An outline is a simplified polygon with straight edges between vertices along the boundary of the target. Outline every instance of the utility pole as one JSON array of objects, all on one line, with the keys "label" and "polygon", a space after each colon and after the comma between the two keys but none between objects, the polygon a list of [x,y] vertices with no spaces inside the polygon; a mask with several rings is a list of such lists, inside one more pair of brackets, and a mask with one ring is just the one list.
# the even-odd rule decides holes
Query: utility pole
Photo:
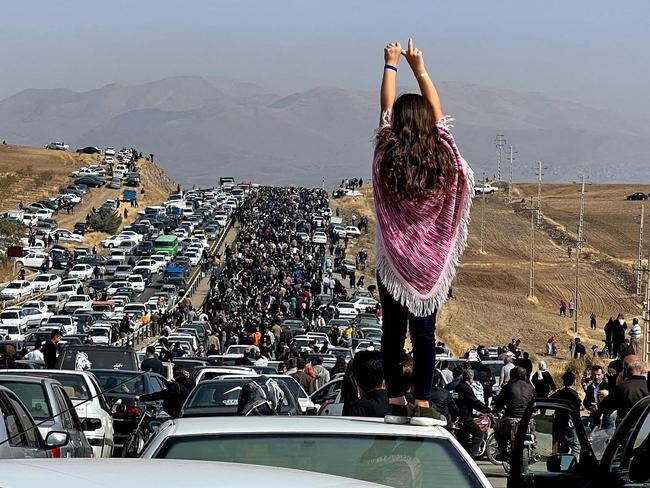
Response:
[{"label": "utility pole", "polygon": [[503,149],[506,144],[506,140],[504,134],[498,134],[495,139],[495,145],[497,149],[497,175],[496,177],[497,181],[501,181],[501,169],[502,165]]},{"label": "utility pole", "polygon": [[538,227],[542,228],[542,188],[543,170],[547,168],[542,165],[542,161],[538,161],[536,173],[538,177],[537,206],[538,210],[537,215],[537,223]]},{"label": "utility pole", "polygon": [[580,209],[576,247],[576,259],[575,276],[574,299],[574,332],[577,333],[578,327],[578,315],[581,305],[578,305],[579,281],[579,270],[580,256],[584,240],[584,206],[585,184],[585,176],[584,173],[581,177],[581,186]]},{"label": "utility pole", "polygon": [[484,232],[485,210],[486,199],[485,184],[486,181],[485,172],[483,172],[483,184],[482,201],[481,214],[480,237],[480,254],[484,254]]},{"label": "utility pole", "polygon": [[511,144],[509,147],[509,167],[508,190],[508,204],[512,203],[512,189],[513,167],[513,163],[515,159],[514,154],[518,153],[512,149],[514,149]]},{"label": "utility pole", "polygon": [[642,304],[642,318],[644,323],[642,341],[640,345],[641,349],[638,354],[646,363],[650,358],[650,257],[649,255],[647,265],[635,268],[635,272],[641,274],[646,273],[646,284],[644,300]]},{"label": "utility pole", "polygon": [[535,215],[538,210],[538,208],[534,206],[534,200],[531,196],[530,202],[530,206],[523,209],[531,211],[530,230],[530,247],[529,270],[529,283],[528,298],[535,298],[535,233],[536,229],[535,222]]},{"label": "utility pole", "polygon": [[641,295],[642,281],[642,271],[639,269],[642,267],[643,251],[643,243],[644,221],[644,204],[641,205],[641,210],[639,228],[639,233],[638,256],[637,264],[638,272],[637,270],[636,291],[636,295],[639,296]]}]

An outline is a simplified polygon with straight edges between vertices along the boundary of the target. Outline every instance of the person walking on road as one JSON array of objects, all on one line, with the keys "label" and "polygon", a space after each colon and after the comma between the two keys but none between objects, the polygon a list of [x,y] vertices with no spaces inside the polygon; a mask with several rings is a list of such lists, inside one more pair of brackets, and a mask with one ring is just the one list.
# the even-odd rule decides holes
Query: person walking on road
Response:
[{"label": "person walking on road", "polygon": [[[409,38],[407,50],[398,43],[389,43],[384,50],[384,67],[381,91],[381,114],[373,161],[373,190],[377,222],[377,282],[383,314],[382,361],[389,400],[389,414],[385,421],[403,423],[429,423],[431,417],[442,418],[430,405],[435,361],[435,331],[437,310],[447,299],[450,286],[456,272],[458,259],[466,247],[469,214],[473,193],[473,177],[471,169],[460,155],[449,127],[445,122],[438,93],[426,70],[422,53]],[[402,56],[406,59],[419,85],[421,94],[404,94],[396,99],[396,84],[397,66]],[[405,396],[406,390],[402,377],[402,358],[408,324],[413,348],[413,404],[408,404]]]}]

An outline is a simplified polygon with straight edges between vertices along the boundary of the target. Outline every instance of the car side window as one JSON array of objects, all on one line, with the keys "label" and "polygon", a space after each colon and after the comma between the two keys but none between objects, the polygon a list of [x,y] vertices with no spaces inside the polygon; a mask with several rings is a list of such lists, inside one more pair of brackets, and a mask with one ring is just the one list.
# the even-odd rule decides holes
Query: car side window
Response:
[{"label": "car side window", "polygon": [[4,397],[0,396],[0,413],[2,414],[5,424],[5,428],[7,433],[8,441],[10,447],[24,447],[23,439],[20,434],[21,430],[20,422],[15,412],[10,408],[9,403]]},{"label": "car side window", "polygon": [[634,460],[636,456],[648,456],[650,449],[650,412],[646,409],[646,415],[640,428],[637,433],[636,438],[632,440],[631,448],[629,451],[629,459],[626,459],[625,466],[629,468]]},{"label": "car side window", "polygon": [[65,400],[64,393],[57,387],[59,386],[54,386],[54,390],[58,405],[61,413],[60,417],[64,428],[67,429],[74,430],[75,426],[74,421],[71,414],[68,410],[68,405]]},{"label": "car side window", "polygon": [[14,438],[10,441],[10,445],[14,447],[23,447],[40,448],[39,435],[31,417],[20,401],[14,395],[8,395],[8,399],[10,406],[11,417],[9,419],[8,430],[9,436]]}]

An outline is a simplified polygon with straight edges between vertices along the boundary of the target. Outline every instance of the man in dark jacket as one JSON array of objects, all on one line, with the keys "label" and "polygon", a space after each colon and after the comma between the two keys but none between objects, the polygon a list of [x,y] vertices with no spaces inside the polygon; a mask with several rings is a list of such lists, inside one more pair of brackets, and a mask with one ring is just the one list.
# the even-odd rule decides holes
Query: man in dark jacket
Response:
[{"label": "man in dark jacket", "polygon": [[[557,453],[571,453],[578,457],[580,450],[580,444],[578,440],[573,420],[569,413],[559,408],[555,413],[552,429],[553,446],[557,446]],[[578,415],[580,411],[580,400],[578,395],[574,388],[576,378],[574,373],[568,371],[563,374],[563,387],[551,395],[551,398],[567,401],[573,408]]]},{"label": "man in dark jacket", "polygon": [[622,382],[613,388],[611,392],[601,391],[600,394],[603,399],[599,409],[604,415],[617,411],[617,424],[620,423],[634,405],[643,398],[649,395],[647,380],[645,374],[645,369],[643,361],[637,355],[628,355],[623,362]]},{"label": "man in dark jacket", "polygon": [[140,367],[141,371],[150,371],[154,373],[161,374],[163,373],[163,365],[161,360],[157,357],[154,345],[146,347],[146,359],[142,361]]},{"label": "man in dark jacket", "polygon": [[624,343],[627,326],[623,314],[619,314],[616,320],[612,323],[611,336],[613,353],[612,357],[616,357],[620,352],[621,346]]},{"label": "man in dark jacket", "polygon": [[482,433],[474,421],[473,414],[473,409],[483,413],[488,413],[492,410],[477,399],[471,386],[473,379],[473,371],[464,369],[459,382],[454,391],[457,397],[456,402],[458,407],[459,425],[458,439],[461,444],[466,450],[470,456],[475,457],[478,452],[482,437]]},{"label": "man in dark jacket", "polygon": [[434,376],[434,384],[432,388],[431,399],[432,407],[443,415],[444,415],[447,420],[447,428],[450,429],[452,424],[458,417],[458,409],[449,391],[444,388],[444,379],[440,372],[436,372]]},{"label": "man in dark jacket", "polygon": [[494,403],[493,412],[498,413],[504,410],[504,416],[495,426],[495,438],[497,442],[499,451],[499,459],[507,460],[507,449],[510,439],[512,430],[520,421],[530,401],[534,398],[535,392],[534,388],[526,379],[526,370],[521,367],[515,367],[510,372],[510,380],[501,390]]},{"label": "man in dark jacket", "polygon": [[[584,407],[589,413],[589,417],[587,418],[588,426],[592,428],[601,426],[601,420],[602,412],[599,411],[599,406],[601,402],[598,394],[600,390],[607,390],[607,384],[602,366],[594,365],[591,369],[591,381],[585,391],[585,396],[582,403]],[[603,426],[605,429],[607,426]]]},{"label": "man in dark jacket", "polygon": [[57,345],[60,341],[62,337],[62,333],[58,330],[53,330],[51,333],[51,338],[44,344],[42,349],[45,365],[47,369],[55,369],[58,355],[58,350]]},{"label": "man in dark jacket", "polygon": [[388,414],[388,398],[387,393],[383,385],[384,379],[381,361],[381,357],[379,351],[369,351],[365,350],[357,353],[353,359],[352,368],[352,380],[356,387],[359,397],[359,399],[352,403],[349,410],[348,415],[352,416],[367,417],[383,417]]},{"label": "man in dark jacket", "polygon": [[181,414],[181,409],[193,386],[188,373],[183,367],[174,367],[174,381],[170,382],[166,389],[156,392],[140,396],[136,396],[136,401],[141,401],[146,402],[159,400],[163,400],[163,410],[173,418],[177,418]]}]

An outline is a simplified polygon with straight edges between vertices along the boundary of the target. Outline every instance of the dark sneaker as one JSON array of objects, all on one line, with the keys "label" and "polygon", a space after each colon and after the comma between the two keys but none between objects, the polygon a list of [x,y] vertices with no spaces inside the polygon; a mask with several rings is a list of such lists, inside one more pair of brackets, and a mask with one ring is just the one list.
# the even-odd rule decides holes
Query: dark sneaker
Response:
[{"label": "dark sneaker", "polygon": [[385,423],[394,424],[409,424],[411,419],[410,414],[412,409],[412,405],[403,405],[389,404],[388,414],[384,418]]},{"label": "dark sneaker", "polygon": [[446,417],[433,408],[429,407],[414,406],[412,417],[410,423],[411,425],[422,426],[442,425],[447,423]]}]

